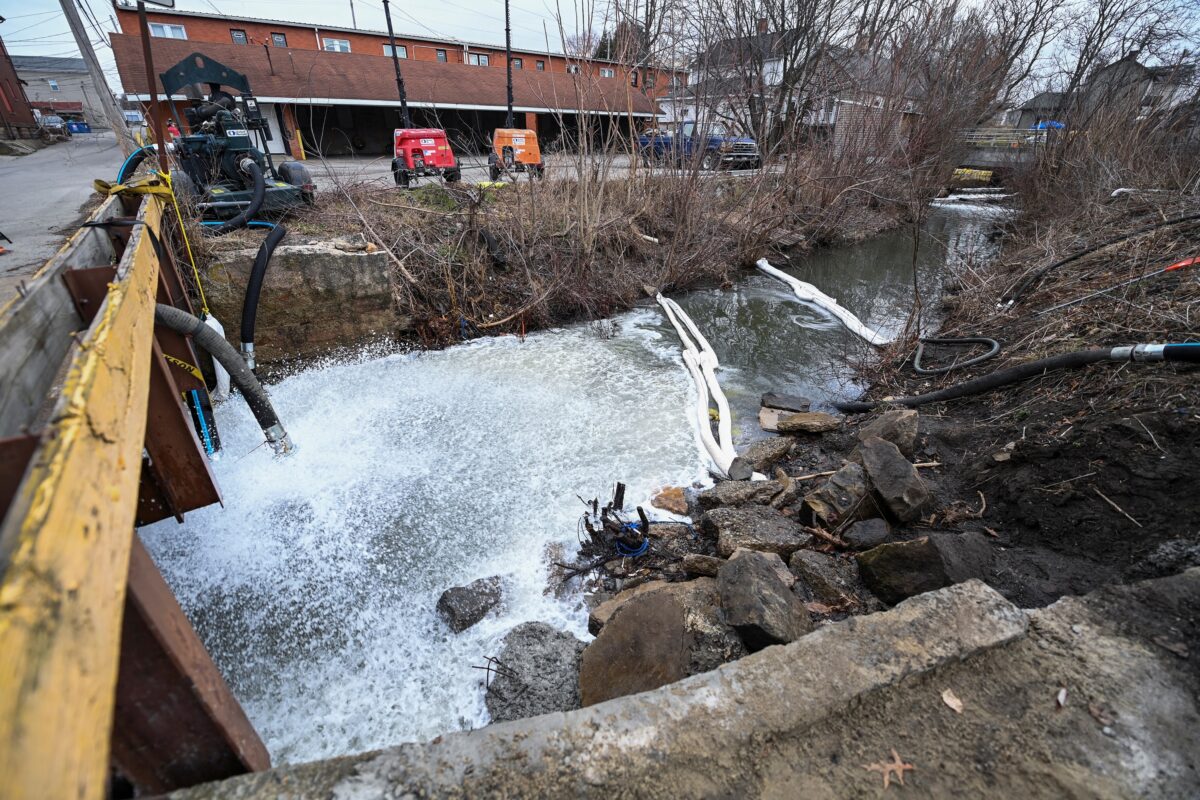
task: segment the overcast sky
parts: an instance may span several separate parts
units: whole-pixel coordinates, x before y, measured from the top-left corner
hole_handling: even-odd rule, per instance
[[[393,23],[397,34],[446,37],[502,45],[504,38],[504,0],[391,0]],[[80,56],[57,0],[0,0],[0,16],[7,18],[0,26],[0,36],[12,55]],[[352,27],[351,1],[345,0],[176,0],[176,8],[181,10],[235,14],[241,16],[348,27]],[[558,30],[556,0],[511,0],[513,47],[545,50],[548,31],[551,51],[563,50]],[[114,90],[120,88],[107,34],[117,28],[111,3],[106,0],[78,0],[96,52]],[[358,28],[377,30],[387,30],[381,0],[352,0]],[[563,25],[569,35],[574,33],[579,16],[575,0],[560,0]]]

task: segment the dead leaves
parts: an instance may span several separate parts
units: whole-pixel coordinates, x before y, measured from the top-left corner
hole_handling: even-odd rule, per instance
[[[893,747],[891,753],[893,761],[889,762],[885,761],[864,765],[864,770],[882,772],[884,790],[889,787],[893,774],[900,785],[904,786],[904,772],[916,769],[913,764],[903,762]]]
[[[964,705],[961,699],[950,689],[946,689],[941,693],[941,698],[944,703],[956,713],[961,714],[963,711]]]

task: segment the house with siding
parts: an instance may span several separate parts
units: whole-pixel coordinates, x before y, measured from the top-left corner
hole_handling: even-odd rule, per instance
[[[42,114],[55,114],[70,119],[79,119],[87,122],[93,127],[108,127],[98,91],[109,92],[108,86],[96,87],[83,58],[35,56],[25,55],[11,57],[17,73],[26,86],[26,93],[33,108]]]
[[[308,153],[381,155],[389,153],[399,105],[387,32],[160,8],[147,11],[155,64],[161,70],[198,51],[246,75],[270,125],[270,151],[302,158]],[[572,57],[561,53],[513,50],[514,105],[518,125],[538,131],[544,147],[570,143],[586,129],[616,127],[623,131],[635,130],[654,120],[659,112],[657,101],[674,82],[686,81],[686,73],[643,64],[628,65],[602,59]],[[395,38],[414,124],[445,127],[457,149],[481,151],[492,130],[504,124],[506,98],[504,45],[419,36],[398,32]],[[164,97],[159,83],[149,88],[141,58],[141,41],[134,4],[120,1],[115,7],[122,32],[110,36],[126,100],[161,106],[171,118],[182,120],[186,97]]]

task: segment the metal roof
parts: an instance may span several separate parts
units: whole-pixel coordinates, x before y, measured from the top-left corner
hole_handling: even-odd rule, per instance
[[[87,68],[83,58],[16,55],[11,55],[11,60],[14,67],[18,72],[31,71],[87,74]]]

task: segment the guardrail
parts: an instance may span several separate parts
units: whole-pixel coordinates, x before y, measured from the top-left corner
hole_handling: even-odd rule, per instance
[[[104,798],[113,767],[145,795],[270,766],[266,751],[134,532],[134,525],[181,514],[220,499],[180,391],[198,378],[172,370],[168,356],[189,364],[198,363],[187,339],[154,327],[155,302],[189,306],[168,248],[163,248],[163,205],[159,196],[111,197],[33,280],[30,288],[0,311],[0,383],[23,391],[9,409],[19,425],[0,437],[0,798]]]

